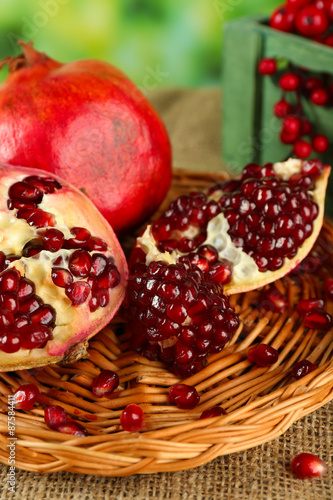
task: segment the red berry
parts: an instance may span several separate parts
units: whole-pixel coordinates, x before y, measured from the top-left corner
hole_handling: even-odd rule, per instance
[[[311,93],[312,91],[323,87],[323,83],[321,79],[317,77],[310,77],[306,79],[303,85],[303,87],[306,92]]]
[[[308,135],[310,134],[312,130],[312,126],[310,122],[310,121],[305,118],[302,118],[301,121],[301,135]]]
[[[329,33],[326,37],[324,37],[323,43],[328,46],[331,47],[333,47],[333,33]]]
[[[304,359],[295,364],[292,369],[292,376],[297,380],[298,380],[303,377],[317,368],[317,366],[308,360]]]
[[[306,158],[310,155],[312,151],[312,147],[310,143],[306,141],[302,140],[299,140],[295,142],[294,147],[294,152],[296,156],[302,159]]]
[[[299,136],[298,134],[290,134],[283,129],[282,129],[280,133],[280,139],[282,143],[287,144],[293,144],[298,140]]]
[[[272,75],[276,73],[277,67],[276,60],[271,58],[264,58],[259,61],[258,66],[258,70],[260,74],[265,75]]]
[[[284,118],[285,117],[292,112],[292,107],[290,103],[283,99],[282,99],[276,103],[273,110],[276,117],[280,118]]]
[[[126,431],[132,432],[136,432],[140,430],[142,426],[143,422],[143,410],[138,406],[134,404],[130,404],[123,410],[120,416],[120,421],[122,428]]]
[[[270,18],[269,23],[272,28],[282,31],[287,32],[292,32],[293,30],[294,21],[295,17],[295,13],[294,9],[288,6],[280,6],[273,12]]]
[[[296,10],[297,10],[311,3],[314,0],[287,0],[287,2],[286,2],[288,6],[292,7]]]
[[[200,419],[204,419],[211,418],[227,414],[227,413],[222,407],[216,406],[214,407],[213,407],[204,411],[203,412],[200,417]]]
[[[329,99],[329,94],[327,90],[323,88],[319,88],[312,91],[310,97],[312,103],[318,106],[324,106],[328,103]]]
[[[98,397],[102,397],[107,396],[114,392],[114,390],[118,387],[119,383],[119,377],[117,373],[109,370],[102,370],[98,376],[94,380],[92,384],[92,391],[94,395]]]
[[[177,384],[172,386],[169,393],[169,400],[171,404],[176,404],[177,407],[181,409],[193,409],[199,404],[200,398],[195,388],[185,384]]]
[[[15,400],[15,404],[16,408],[28,410],[32,409],[40,394],[38,387],[34,384],[26,384],[21,386],[14,392]]]
[[[267,367],[272,365],[277,362],[278,358],[278,351],[272,347],[268,345],[264,344],[260,344],[252,348],[248,352],[248,358],[251,362],[255,363],[259,366],[263,367]]]
[[[328,18],[326,13],[322,10],[317,9],[314,5],[308,5],[303,8],[296,14],[295,23],[296,30],[303,36],[313,38],[324,34],[328,28],[329,24]]]
[[[300,119],[292,116],[288,116],[284,119],[283,124],[283,130],[285,130],[288,134],[293,135],[297,135],[299,132],[301,127],[301,123]]]
[[[325,135],[321,134],[317,134],[319,135],[315,135],[312,140],[312,145],[314,150],[319,153],[323,153],[327,150],[329,146],[329,142],[328,138]]]
[[[332,23],[333,19],[333,0],[326,0],[326,11]]]
[[[299,478],[303,479],[308,478],[319,477],[324,476],[327,472],[327,466],[325,462],[320,458],[312,454],[308,453],[301,453],[294,458],[291,465],[293,471]]]
[[[289,72],[284,74],[280,77],[279,84],[280,88],[285,91],[294,91],[298,89],[300,85],[301,81],[299,76],[296,74]]]

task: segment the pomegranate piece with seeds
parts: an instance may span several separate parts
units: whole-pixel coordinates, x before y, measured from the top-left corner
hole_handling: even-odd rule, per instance
[[[318,160],[307,160],[291,159],[287,161],[262,166],[250,164],[245,167],[240,178],[212,186],[206,193],[192,192],[173,201],[159,219],[150,224],[137,240],[130,264],[140,261],[148,264],[152,261],[164,261],[170,264],[182,263],[186,258],[204,272],[208,280],[224,285],[225,294],[230,294],[252,290],[270,283],[292,271],[309,253],[320,231],[323,219],[325,194],[330,168],[324,165]],[[281,298],[278,308],[283,306]]]
[[[15,408],[20,409],[28,410],[32,409],[38,398],[40,394],[38,387],[34,384],[24,384],[17,389],[14,393],[15,403]]]
[[[0,164],[0,213],[2,222],[0,232],[0,371],[31,368],[61,361],[70,353],[70,362],[83,355],[85,342],[104,327],[112,318],[123,300],[127,278],[127,265],[122,250],[112,229],[90,201],[80,192],[64,181],[39,171]],[[21,208],[24,203],[34,203],[34,208]]]
[[[327,471],[327,465],[322,459],[315,455],[308,453],[303,453],[296,455],[291,464],[291,466],[293,471],[300,479],[319,477],[326,475]]]

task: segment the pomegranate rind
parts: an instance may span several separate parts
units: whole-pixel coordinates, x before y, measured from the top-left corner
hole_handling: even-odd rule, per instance
[[[79,306],[73,307],[63,288],[56,287],[51,281],[51,266],[38,266],[33,258],[22,258],[13,262],[9,267],[14,267],[20,271],[22,275],[34,281],[36,286],[36,292],[46,303],[50,303],[57,311],[57,318],[62,323],[56,325],[53,331],[53,340],[49,341],[44,348],[29,350],[22,348],[18,351],[10,354],[0,351],[0,372],[21,369],[26,369],[58,362],[65,359],[68,353],[71,359],[85,356],[86,351],[82,348],[86,341],[103,329],[111,320],[118,310],[124,298],[128,275],[127,262],[119,242],[113,230],[107,221],[100,213],[92,202],[80,191],[55,175],[40,170],[22,167],[16,167],[6,164],[0,164],[0,214],[10,213],[7,208],[7,195],[9,186],[15,182],[31,175],[51,177],[59,182],[63,188],[54,193],[45,195],[39,207],[56,215],[57,225],[63,229],[65,225],[69,227],[80,226],[86,227],[95,236],[102,238],[108,244],[108,253],[113,256],[115,264],[120,274],[120,284],[111,290],[109,304],[104,308],[98,308],[95,312],[91,312],[88,305],[89,299]],[[0,250],[4,248],[8,242],[10,229],[3,226],[0,229]],[[13,214],[12,219],[27,231],[28,235],[32,235],[33,231],[24,220],[17,220]],[[22,249],[22,243],[24,236],[17,234],[18,244]]]
[[[243,265],[251,264],[252,274],[250,273],[243,277],[236,276],[235,268],[230,282],[224,285],[222,292],[228,295],[250,291],[262,287],[283,277],[297,267],[310,252],[320,232],[323,223],[325,204],[325,197],[328,180],[331,169],[329,166],[325,166],[323,171],[320,176],[316,179],[314,188],[312,192],[313,200],[317,203],[319,208],[318,215],[314,221],[313,226],[313,231],[298,249],[297,254],[291,259],[285,258],[285,262],[281,268],[275,271],[270,271],[260,272],[253,259],[240,248],[236,250],[242,253]],[[146,256],[146,265],[153,261],[163,261],[169,264],[175,264],[181,254],[179,251],[167,252],[160,252],[153,235],[152,226],[148,225],[143,234],[137,239],[136,246],[142,249]],[[286,178],[289,178],[290,174],[294,173],[292,169],[295,168],[295,172],[299,171],[302,162],[298,160],[291,160],[280,164],[284,167]],[[213,223],[215,219],[220,218],[223,222],[226,229],[229,226],[222,212],[211,220],[209,224]],[[202,245],[208,244],[214,245],[209,235]],[[228,234],[231,243],[231,239]]]

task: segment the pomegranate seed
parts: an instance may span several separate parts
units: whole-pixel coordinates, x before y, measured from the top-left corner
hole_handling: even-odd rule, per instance
[[[315,455],[308,453],[301,453],[294,458],[291,465],[293,471],[299,478],[303,479],[307,478],[320,477],[324,476],[327,472],[327,466],[325,462],[320,458]]]
[[[11,311],[5,310],[7,309],[4,309],[0,310],[0,331],[7,329],[10,326],[14,324],[14,316]]]
[[[297,380],[303,377],[317,368],[317,366],[308,360],[304,359],[295,364],[292,369],[292,376]]]
[[[324,283],[324,287],[325,293],[327,298],[332,300],[333,298],[333,279],[326,279]]]
[[[56,312],[54,308],[52,306],[48,305],[43,305],[45,306],[41,306],[38,310],[31,314],[30,319],[31,319],[31,323],[36,323],[49,326],[54,325],[56,317]]]
[[[12,184],[9,189],[8,193],[9,199],[27,200],[32,201],[36,201],[40,202],[43,195],[38,188],[33,186],[26,182],[23,181]]]
[[[54,284],[59,287],[65,288],[65,287],[70,285],[73,281],[73,277],[71,273],[66,269],[62,268],[53,268],[52,270],[51,277]]]
[[[305,314],[312,309],[317,308],[323,309],[324,305],[324,301],[320,299],[303,299],[298,302],[297,307],[297,311],[302,314],[304,315]]]
[[[332,316],[322,309],[320,308],[313,308],[306,313],[304,319],[304,326],[309,328],[323,330],[327,331],[331,328],[332,324]]]
[[[224,415],[228,413],[221,407],[217,406],[216,406],[204,411],[203,412],[200,417],[200,419],[204,419],[211,418]]]
[[[25,245],[23,249],[22,254],[24,257],[32,257],[40,253],[44,248],[41,240],[37,239],[33,239]]]
[[[9,210],[18,209],[33,209],[37,208],[37,204],[36,203],[32,201],[28,201],[12,200],[11,199],[7,201],[7,205]]]
[[[31,323],[30,317],[21,313],[17,313],[15,316],[15,326],[18,330],[19,329],[26,325]]]
[[[15,402],[15,406],[19,409],[30,410],[32,409],[40,394],[38,387],[34,384],[26,384],[21,386],[14,392]]]
[[[86,247],[88,251],[106,251],[107,249],[107,245],[105,241],[100,238],[96,237],[91,237],[89,241],[86,246]]]
[[[88,435],[88,432],[86,428],[82,425],[77,422],[73,421],[66,421],[61,423],[60,423],[55,430],[61,433],[70,434],[75,436],[84,437]]]
[[[16,292],[17,292],[19,285],[21,276],[19,272],[14,268],[3,271],[0,276],[0,293],[9,291]]]
[[[52,229],[46,230],[44,234],[42,235],[42,239],[45,249],[51,252],[55,252],[61,249],[63,245],[64,241],[64,235],[60,230],[56,229]]]
[[[169,392],[169,400],[171,404],[176,404],[177,407],[181,409],[193,409],[199,404],[200,398],[195,388],[185,384],[177,384],[172,386]]]
[[[110,264],[108,267],[107,271],[98,279],[98,286],[100,289],[113,288],[117,286],[120,282],[120,275],[118,270],[114,264]]]
[[[100,397],[104,397],[112,394],[119,385],[119,377],[117,373],[109,370],[102,370],[98,376],[94,380],[92,384],[92,391],[95,396]]]
[[[23,301],[22,301],[19,307],[19,310],[21,313],[30,315],[37,310],[43,305],[43,301],[38,296],[34,295]]]
[[[17,293],[20,302],[21,301],[22,301],[33,295],[35,292],[35,284],[30,280],[26,278],[21,278],[18,288]]]
[[[68,266],[73,275],[77,277],[84,277],[82,278],[88,277],[91,267],[92,259],[89,253],[85,250],[77,250],[72,253],[69,259],[69,264]]]
[[[288,306],[288,302],[286,297],[276,288],[271,287],[263,292],[263,306],[265,309],[272,310],[275,312],[282,312],[286,310]]]
[[[108,264],[108,259],[103,254],[99,253],[96,253],[92,255],[91,275],[98,277],[102,275],[103,275],[107,268]]]
[[[21,342],[22,348],[31,350],[31,349],[44,347],[47,341],[53,338],[50,328],[44,325],[38,324],[28,324],[30,325],[23,326],[20,330]]]
[[[309,160],[303,163],[301,172],[305,175],[310,177],[312,179],[316,179],[323,171],[323,167],[324,169],[322,162],[319,160],[314,160]]]
[[[87,282],[81,281],[76,281],[66,286],[65,291],[65,292],[68,297],[72,302],[73,305],[76,306],[84,303],[87,299],[91,291],[91,289]]]
[[[69,416],[66,410],[60,406],[56,405],[52,405],[47,407],[44,409],[44,419],[46,424],[50,429],[55,430],[56,430],[59,425],[67,421],[68,421]]]
[[[2,309],[6,309],[13,313],[14,315],[19,309],[18,295],[14,292],[6,292],[1,295],[0,296],[0,306]]]
[[[187,365],[193,361],[194,361],[196,355],[194,351],[191,347],[184,345],[181,344],[181,342],[177,342],[176,347],[176,351],[174,355],[174,358],[178,364],[179,365]]]
[[[54,216],[50,213],[44,211],[40,209],[36,209],[26,218],[27,222],[30,226],[36,226],[37,228],[41,228],[50,226],[54,226],[56,225],[56,221]]]
[[[232,271],[231,267],[227,264],[225,264],[218,262],[216,262],[211,264],[207,273],[207,276],[212,280],[218,283],[223,284],[229,283],[231,281]]]
[[[19,333],[11,330],[12,331],[5,331],[1,333],[0,334],[0,350],[7,353],[13,353],[18,351],[21,347],[21,338]]]
[[[100,306],[99,302],[99,298],[95,295],[92,295],[92,296],[89,302],[89,307],[91,312],[95,312],[99,307]]]
[[[170,238],[171,232],[171,225],[168,219],[161,219],[154,221],[152,224],[152,232],[155,239],[157,241],[165,240]]]
[[[81,248],[87,245],[89,242],[91,238],[91,234],[87,229],[80,227],[75,227],[70,230],[70,231],[74,236],[74,238],[70,238],[67,242],[68,247],[71,248]]]
[[[248,352],[248,358],[251,362],[255,363],[259,366],[263,367],[267,367],[272,365],[277,362],[278,358],[278,351],[272,347],[268,345],[264,344],[260,344],[252,348]]]
[[[52,178],[45,178],[38,176],[29,176],[24,179],[24,182],[26,182],[31,185],[37,187],[41,192],[45,194],[45,193],[49,194],[61,188],[61,186],[59,182]]]
[[[120,421],[122,428],[126,431],[133,432],[137,432],[142,428],[143,420],[143,410],[138,406],[134,404],[130,404],[123,410],[120,416]]]
[[[99,290],[96,295],[98,299],[99,306],[101,307],[105,307],[108,305],[110,298],[109,290],[107,289],[101,289],[103,290]]]

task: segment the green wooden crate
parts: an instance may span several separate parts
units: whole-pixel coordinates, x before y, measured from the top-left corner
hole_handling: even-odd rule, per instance
[[[267,24],[267,19],[259,18],[244,18],[227,23],[224,30],[224,45],[222,82],[223,88],[223,118],[222,141],[223,159],[235,172],[239,172],[246,163],[253,162],[261,163],[280,161],[291,155],[292,146],[281,144],[279,137],[282,121],[275,117],[272,110],[274,105],[281,97],[281,91],[269,77],[263,77],[257,73],[257,62],[264,57],[279,57],[287,59],[292,63],[315,72],[325,72],[333,75],[333,49],[299,36],[271,29]],[[310,105],[303,101],[304,109],[309,119],[318,125],[318,132],[326,134],[333,142],[333,108],[323,108]],[[328,190],[328,201],[327,208],[333,215],[333,175]],[[333,146],[323,155],[315,154],[328,164],[333,164]]]

